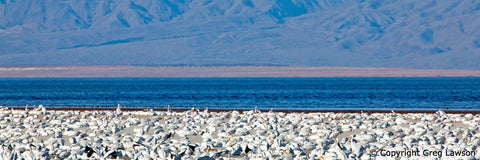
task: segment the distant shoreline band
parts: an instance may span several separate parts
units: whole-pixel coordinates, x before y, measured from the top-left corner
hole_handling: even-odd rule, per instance
[[[289,109],[273,108],[271,109],[259,109],[256,111],[265,112],[272,112],[295,113],[326,113],[328,112],[341,113],[398,113],[402,114],[409,113],[435,113],[439,111],[442,111],[449,114],[480,114],[480,109],[434,109],[436,108],[429,109],[394,108],[395,109],[363,108],[344,109],[334,108],[320,108],[298,109]],[[94,106],[86,107],[77,106],[57,107],[50,108],[47,106],[45,107],[49,110],[60,111],[113,111],[117,108],[113,106],[109,107],[92,107]],[[237,111],[241,112],[246,111],[252,111],[255,109],[249,109],[245,108],[239,109],[223,109],[213,108],[209,109],[203,108],[192,108],[188,109],[185,107],[172,107],[170,111],[177,112],[182,112],[189,111],[193,109],[196,111],[202,111],[207,110],[210,112],[226,112]],[[167,107],[157,108],[152,108],[134,107],[122,106],[122,111],[146,111],[150,110],[157,111],[168,111]],[[14,107],[7,107],[16,110],[25,110],[25,107],[16,106]],[[32,107],[28,107],[29,110],[34,108]]]

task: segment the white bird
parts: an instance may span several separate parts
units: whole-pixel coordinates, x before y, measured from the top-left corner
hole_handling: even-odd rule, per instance
[[[337,158],[340,159],[344,160],[348,159],[346,154],[341,147],[338,141],[338,138],[337,138],[331,150],[335,152],[337,154]]]
[[[42,114],[46,114],[46,109],[41,103],[39,106],[40,111],[41,109]]]
[[[49,158],[81,159],[96,158],[166,159],[171,158],[198,159],[199,157],[226,158],[238,156],[248,158],[300,158],[333,158],[343,159],[354,158],[367,158],[376,154],[379,149],[386,147],[393,150],[402,150],[414,146],[422,149],[431,144],[440,151],[443,144],[447,145],[451,148],[465,148],[469,149],[480,144],[479,133],[480,128],[471,125],[480,119],[478,115],[448,115],[436,121],[430,121],[434,117],[421,114],[376,114],[310,113],[301,115],[297,113],[255,113],[251,111],[241,115],[237,112],[203,113],[187,112],[183,113],[179,112],[172,116],[160,111],[161,116],[152,116],[151,111],[128,112],[129,116],[117,117],[118,111],[88,111],[82,112],[60,111],[51,111],[44,116],[39,116],[40,111],[46,112],[45,107],[40,104],[32,116],[26,116],[24,111],[0,111],[0,137],[12,137],[0,141],[5,146],[0,146],[0,159],[28,159]],[[341,125],[347,126],[353,132],[342,132]],[[454,122],[463,122],[461,125],[446,123],[447,118]],[[322,123],[326,120],[332,117],[332,122]],[[390,127],[379,127],[389,122]],[[92,147],[85,153],[86,146]],[[110,149],[98,147],[102,145],[106,146]],[[342,140],[334,142],[335,137]],[[404,121],[401,126],[399,120]]]
[[[116,114],[118,115],[122,115],[123,111],[122,113],[120,104],[117,105]]]

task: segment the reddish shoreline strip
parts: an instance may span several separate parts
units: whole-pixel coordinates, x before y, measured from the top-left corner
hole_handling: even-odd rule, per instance
[[[480,70],[465,70],[443,69],[413,69],[391,68],[372,68],[350,67],[301,67],[279,66],[215,66],[211,67],[199,66],[134,66],[121,65],[117,66],[10,66],[0,67],[0,77],[3,78],[86,78],[95,78],[136,77],[151,77],[174,78],[196,78],[219,77],[480,77]]]
[[[370,109],[363,110],[357,109],[329,109],[307,110],[282,110],[276,109],[278,110],[258,110],[262,112],[267,112],[272,111],[272,112],[295,113],[325,113],[329,112],[340,113],[369,113],[367,114],[376,113],[397,113],[401,114],[412,113],[428,113],[433,114],[440,110],[444,111],[445,113],[454,114],[480,114],[480,109],[426,109],[422,110],[422,109],[417,110],[395,109],[390,110]],[[63,108],[47,108],[47,110],[62,111],[114,111],[117,109],[113,107],[111,108],[101,107],[103,108],[93,108],[89,107],[85,108],[79,107],[67,107]],[[251,111],[253,110],[245,109],[209,109],[208,112],[226,112],[237,111],[241,112],[246,111]],[[139,108],[124,107],[120,109],[123,111],[149,111],[150,109]],[[184,112],[192,109],[172,109],[173,112]],[[25,108],[15,107],[11,109],[18,110],[24,110]],[[167,111],[167,109],[153,109],[151,110],[158,111]],[[203,111],[206,109],[199,109],[199,111]],[[30,111],[34,108],[29,108]]]

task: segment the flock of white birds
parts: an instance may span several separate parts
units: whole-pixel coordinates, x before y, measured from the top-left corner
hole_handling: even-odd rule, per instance
[[[47,110],[43,105],[33,110],[18,110],[0,108],[0,159],[166,159],[374,159],[433,159],[437,158],[466,159],[476,159],[480,158],[476,151],[480,143],[480,114],[450,114],[440,111],[433,114],[421,113],[294,113],[249,111],[241,113],[237,111],[215,112],[193,110],[182,112],[171,112],[147,110],[127,112],[119,108],[115,111],[63,111]],[[409,156],[398,154],[402,152],[420,151],[420,155]],[[447,156],[449,152],[460,152],[464,155]],[[441,150],[443,154],[430,154]]]

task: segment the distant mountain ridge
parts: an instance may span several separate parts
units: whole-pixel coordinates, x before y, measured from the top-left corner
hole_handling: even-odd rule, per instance
[[[66,64],[87,65],[110,64],[141,64],[152,65],[175,64],[263,64],[305,66],[340,66],[375,67],[480,69],[480,5],[480,1],[468,0],[439,1],[433,0],[291,0],[238,0],[234,1],[218,0],[131,0],[74,0],[53,1],[37,0],[0,0],[0,64]]]

